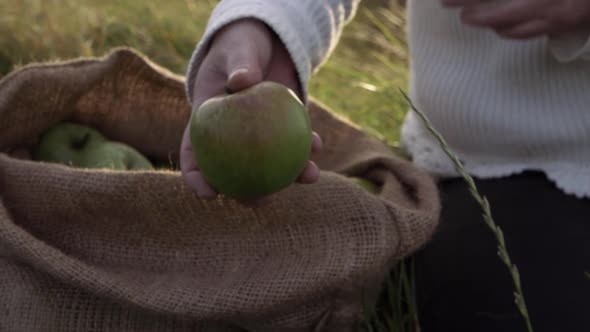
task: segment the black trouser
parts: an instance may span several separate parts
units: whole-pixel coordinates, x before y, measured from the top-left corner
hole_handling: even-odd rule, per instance
[[[475,180],[479,190],[490,202],[493,217],[504,233],[508,250],[521,275],[522,285],[534,332],[590,331],[590,278],[584,272],[590,273],[590,199],[578,199],[559,190],[541,173],[527,172],[519,175],[500,179]],[[497,243],[491,231],[483,222],[481,209],[470,195],[464,181],[459,179],[440,182],[443,208],[441,223],[431,242],[415,255],[417,299],[422,332],[437,332],[526,331],[526,326],[514,303],[514,287],[508,270],[497,254]]]

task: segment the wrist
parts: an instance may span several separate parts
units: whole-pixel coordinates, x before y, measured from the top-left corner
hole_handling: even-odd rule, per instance
[[[228,37],[230,42],[245,42],[241,39],[246,35],[249,36],[248,40],[254,42],[261,39],[265,39],[269,41],[272,39],[272,30],[261,20],[254,18],[243,18],[229,23],[221,28],[212,35],[208,51],[220,40]]]
[[[311,53],[313,47],[320,47],[316,45],[311,45],[308,40],[314,40],[310,34],[300,30],[298,17],[304,13],[299,11],[299,6],[287,7],[283,1],[234,0],[223,0],[215,8],[210,17],[205,31],[192,54],[187,67],[185,89],[190,103],[194,102],[192,94],[195,88],[196,73],[200,71],[206,54],[210,47],[212,37],[220,30],[234,22],[246,18],[253,18],[257,21],[263,22],[277,34],[286,47],[291,58],[295,64],[296,74],[304,100],[307,95],[307,86],[312,70],[312,58],[317,60]]]

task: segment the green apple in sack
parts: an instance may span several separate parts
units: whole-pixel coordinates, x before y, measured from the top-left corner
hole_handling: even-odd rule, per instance
[[[151,170],[153,167],[149,160],[136,150],[128,145],[122,143],[109,140],[98,131],[92,128],[78,124],[69,122],[61,122],[44,132],[33,151],[33,159],[40,161],[54,162],[82,168],[106,168],[118,170]]]
[[[281,84],[268,81],[264,81],[240,92],[214,97],[203,103],[197,111],[193,113],[190,124],[191,141],[194,155],[202,174],[208,183],[220,194],[237,199],[253,199],[280,191],[296,181],[310,157],[312,140],[312,130],[307,110],[293,91]]]
[[[350,179],[357,185],[359,186],[366,191],[372,194],[377,194],[379,191],[379,187],[374,183],[366,179],[358,177],[351,177]]]

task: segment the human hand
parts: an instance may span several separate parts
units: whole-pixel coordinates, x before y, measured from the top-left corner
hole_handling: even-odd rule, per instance
[[[272,81],[280,83],[290,88],[302,99],[302,89],[300,88],[295,67],[288,52],[282,42],[263,22],[253,19],[243,19],[230,24],[217,32],[210,43],[210,47],[196,75],[192,94],[193,101],[192,112],[196,112],[203,102],[214,96],[241,91],[263,81]],[[190,137],[190,120],[183,135],[180,151],[180,166],[183,178],[187,185],[192,189],[202,198],[213,198],[218,194],[206,181],[199,169],[198,164],[193,155]],[[317,182],[319,176],[319,167],[310,159],[297,181],[306,184]],[[321,148],[322,143],[320,138],[314,131],[312,143],[312,152],[318,152]]]
[[[551,37],[556,36],[583,28],[590,28],[590,1],[586,0],[441,0],[444,6],[460,8],[462,21],[469,25],[494,29],[501,36],[514,39],[525,39],[547,35]]]

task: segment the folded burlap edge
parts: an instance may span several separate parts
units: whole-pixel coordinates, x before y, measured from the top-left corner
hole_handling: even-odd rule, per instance
[[[363,163],[350,164],[344,163],[337,168],[328,170],[347,176],[358,176],[379,182],[380,175],[366,173],[371,165],[379,164],[401,170],[394,175],[401,184],[408,188],[418,188],[422,192],[416,192],[414,197],[431,197],[431,200],[422,200],[426,205],[412,208],[420,209],[436,216],[436,220],[432,221],[433,225],[437,224],[440,211],[440,202],[437,184],[432,176],[409,161],[395,155],[393,149],[375,137],[370,136],[359,127],[344,117],[331,111],[320,101],[310,96],[308,106],[313,125],[313,119],[327,117],[333,121],[342,125],[348,126],[358,133],[359,137],[380,145],[381,149],[375,153],[369,153],[365,158]],[[12,72],[0,79],[0,111],[5,101],[2,97],[7,95],[16,94],[18,89],[35,89],[26,81],[19,80],[29,71],[36,71],[59,70],[64,68],[76,70],[82,67],[96,66],[96,70],[89,70],[80,90],[85,90],[84,85],[88,86],[100,82],[104,67],[114,66],[121,63],[137,65],[141,67],[139,74],[164,86],[171,86],[178,90],[179,94],[185,95],[184,77],[180,76],[152,61],[139,51],[129,47],[116,47],[102,57],[83,57],[47,63],[30,63]],[[431,232],[417,232],[413,225],[399,223],[400,234],[404,235],[400,247],[400,256],[402,257],[417,250],[430,239],[434,230],[434,226]],[[177,158],[176,151],[155,152],[143,150],[132,142],[127,142],[148,155],[156,155],[161,158]],[[389,192],[387,188],[381,188],[381,192],[375,196],[382,200],[385,205],[392,203],[385,199]],[[0,133],[0,153],[7,152],[6,147],[2,145],[2,137]],[[412,238],[410,234],[419,236],[409,243],[403,242]],[[21,143],[30,145],[35,143],[29,140]],[[9,92],[1,92],[8,86]],[[80,81],[76,81],[75,85],[80,86]],[[113,139],[118,139],[115,133]]]
[[[409,162],[385,153],[383,151],[366,155],[364,163],[349,165],[343,164],[339,169],[330,170],[336,173],[350,176],[354,175],[365,176],[378,182],[387,176],[394,176],[401,184],[410,187],[417,187],[421,192],[414,193],[416,197],[427,196],[437,197],[438,193],[435,184],[424,171],[417,168]],[[8,83],[20,80],[18,76],[29,71],[64,68],[73,69],[89,64],[105,66],[111,63],[128,62],[141,62],[146,72],[152,77],[159,77],[163,85],[172,85],[184,92],[184,85],[180,76],[174,74],[157,65],[130,48],[117,48],[101,59],[93,59],[81,58],[58,63],[44,64],[31,64],[11,73],[0,80],[0,109],[3,102],[2,97],[14,92],[19,89],[28,88],[24,85]],[[427,230],[417,229],[410,223],[396,223],[401,237],[397,260],[413,252],[428,241],[432,234],[434,228]],[[419,207],[437,219],[440,208],[438,200],[432,200]],[[370,165],[381,164],[385,166],[394,164],[399,171],[394,174],[384,174],[378,171],[370,172]],[[373,197],[382,201],[385,206],[393,204],[385,198],[390,193],[398,188],[382,187],[380,193]],[[310,112],[323,112],[319,116],[336,116],[324,111],[316,100],[311,97]],[[389,210],[394,220],[404,220],[402,211],[398,208]],[[43,259],[43,254],[30,247],[30,251],[25,256],[35,256],[35,262],[44,264],[36,259]],[[86,84],[94,84],[102,78],[90,76]],[[15,91],[1,92],[7,86]],[[408,207],[414,214],[417,207]],[[18,142],[24,145],[33,143],[29,142]],[[0,160],[4,158],[13,158],[9,156],[1,156]],[[432,220],[433,226],[438,220]],[[0,151],[7,147],[0,146]],[[417,181],[422,184],[416,186]],[[43,267],[51,269],[50,266]],[[68,279],[68,275],[63,277]]]

